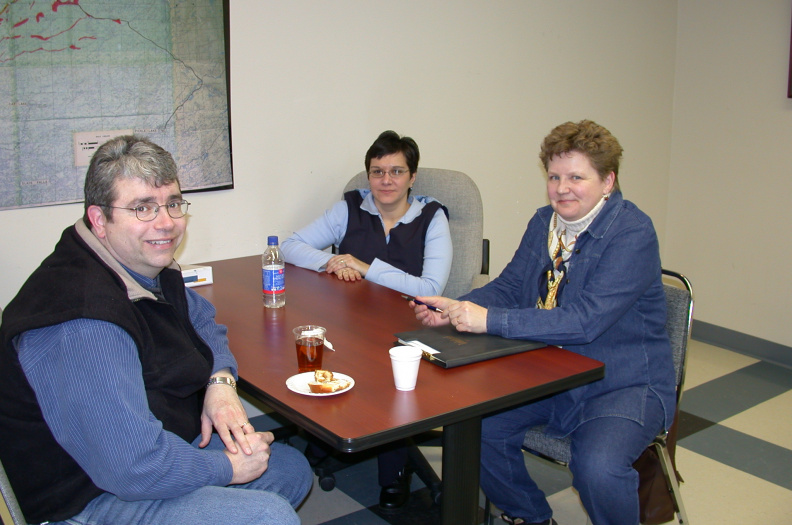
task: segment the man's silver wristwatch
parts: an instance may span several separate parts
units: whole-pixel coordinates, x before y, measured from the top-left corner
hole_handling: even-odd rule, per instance
[[[236,382],[234,379],[226,377],[211,377],[208,382],[206,386],[208,387],[214,384],[224,384],[228,385],[232,387],[236,390]]]

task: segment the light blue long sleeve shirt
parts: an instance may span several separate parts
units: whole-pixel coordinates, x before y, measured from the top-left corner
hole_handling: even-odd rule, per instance
[[[422,276],[413,276],[379,259],[374,259],[366,275],[365,279],[409,295],[440,295],[444,289],[449,277],[453,256],[453,250],[447,218],[442,210],[438,210],[429,225],[425,240]],[[343,200],[338,202],[308,226],[296,232],[280,245],[286,262],[317,271],[323,271],[332,254],[323,251],[332,245],[338,246],[344,238],[348,224],[349,212],[347,202]],[[412,196],[407,199],[411,206],[397,224],[409,223],[419,216],[424,206],[435,199],[423,196]],[[382,219],[369,190],[358,190],[364,198],[361,209]],[[390,240],[387,235],[386,242]]]
[[[119,326],[103,321],[80,319],[22,333],[16,341],[21,366],[36,395],[45,419],[55,438],[86,472],[97,486],[125,500],[162,499],[177,497],[207,485],[224,486],[231,482],[233,473],[230,461],[223,452],[199,449],[173,433],[163,430],[161,423],[149,409],[136,345],[131,337]],[[229,368],[237,377],[237,364],[229,349],[225,326],[216,324],[214,306],[194,291],[186,289],[190,319],[197,333],[211,349],[214,356],[213,371]],[[129,272],[144,288],[153,289],[154,280]]]

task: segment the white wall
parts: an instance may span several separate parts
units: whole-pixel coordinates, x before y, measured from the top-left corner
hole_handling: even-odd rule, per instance
[[[382,130],[393,129],[416,139],[422,151],[421,166],[450,168],[467,172],[481,187],[485,209],[485,233],[492,241],[491,272],[496,275],[509,260],[533,211],[545,203],[543,176],[537,157],[539,142],[553,126],[567,120],[593,118],[612,130],[626,149],[621,182],[626,195],[656,218],[661,235],[667,201],[676,16],[675,2],[633,1],[433,1],[345,0],[336,2],[231,0],[231,63],[234,190],[190,195],[192,206],[188,237],[178,259],[187,263],[259,253],[268,234],[289,235],[337,200],[347,179],[363,168],[364,151]],[[0,237],[5,278],[0,286],[0,305],[7,303],[30,272],[51,249],[63,227],[77,219],[82,211],[78,204],[56,207],[0,212],[4,227]]]
[[[688,272],[697,293],[696,319],[792,347],[789,317],[792,306],[792,280],[789,261],[792,257],[790,205],[792,190],[792,100],[786,97],[789,66],[791,3],[787,0],[765,0],[757,3],[738,0],[685,0],[679,2],[678,44],[669,202],[664,263]]]
[[[537,156],[539,143],[551,128],[564,121],[592,118],[612,130],[626,150],[620,179],[625,194],[654,218],[664,246],[668,200],[677,16],[677,2],[646,0],[391,1],[385,0],[291,1],[231,0],[231,62],[233,153],[236,189],[189,195],[192,205],[189,231],[178,260],[188,263],[260,253],[268,234],[286,235],[302,226],[338,199],[347,179],[362,169],[365,150],[382,130],[393,129],[416,139],[422,151],[422,166],[466,171],[479,185],[485,202],[485,235],[492,240],[491,274],[496,275],[510,259],[529,218],[546,200],[542,173]],[[5,305],[54,244],[63,228],[81,216],[81,205],[0,211],[3,280],[0,284],[0,305]]]

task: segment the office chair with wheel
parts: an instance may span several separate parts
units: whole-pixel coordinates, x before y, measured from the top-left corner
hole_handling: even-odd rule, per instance
[[[687,347],[690,336],[694,301],[691,283],[684,275],[670,270],[662,269],[666,298],[667,312],[666,329],[671,343],[676,381],[677,417],[668,432],[664,432],[655,437],[649,448],[654,448],[660,461],[668,490],[680,525],[689,525],[679,488],[679,475],[676,470],[674,457],[676,429],[678,422],[678,413],[684,385]],[[544,426],[538,426],[528,430],[523,443],[524,450],[566,467],[571,460],[570,441],[569,437],[560,439],[549,437],[543,432]],[[488,498],[485,504],[488,525],[492,525],[493,519]]]
[[[419,167],[412,194],[434,197],[449,210],[449,226],[453,248],[453,260],[449,279],[443,291],[444,296],[455,298],[489,282],[489,240],[483,238],[483,206],[480,193],[474,181],[464,173],[450,170]],[[335,485],[334,473],[349,465],[343,457],[310,441],[305,453],[319,478],[320,486],[325,490],[331,490]],[[438,503],[441,495],[441,481],[414,442],[408,445],[408,467],[412,469],[430,490],[433,502]],[[350,179],[343,192],[369,187],[367,173],[362,171]]]

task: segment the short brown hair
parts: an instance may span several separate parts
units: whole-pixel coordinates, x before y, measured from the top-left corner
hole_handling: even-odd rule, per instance
[[[619,190],[618,175],[620,161],[623,149],[616,138],[605,128],[590,120],[583,120],[577,123],[567,122],[556,127],[546,136],[541,146],[539,157],[546,171],[549,163],[555,156],[576,151],[585,155],[603,181],[611,172],[615,173],[613,190]]]

